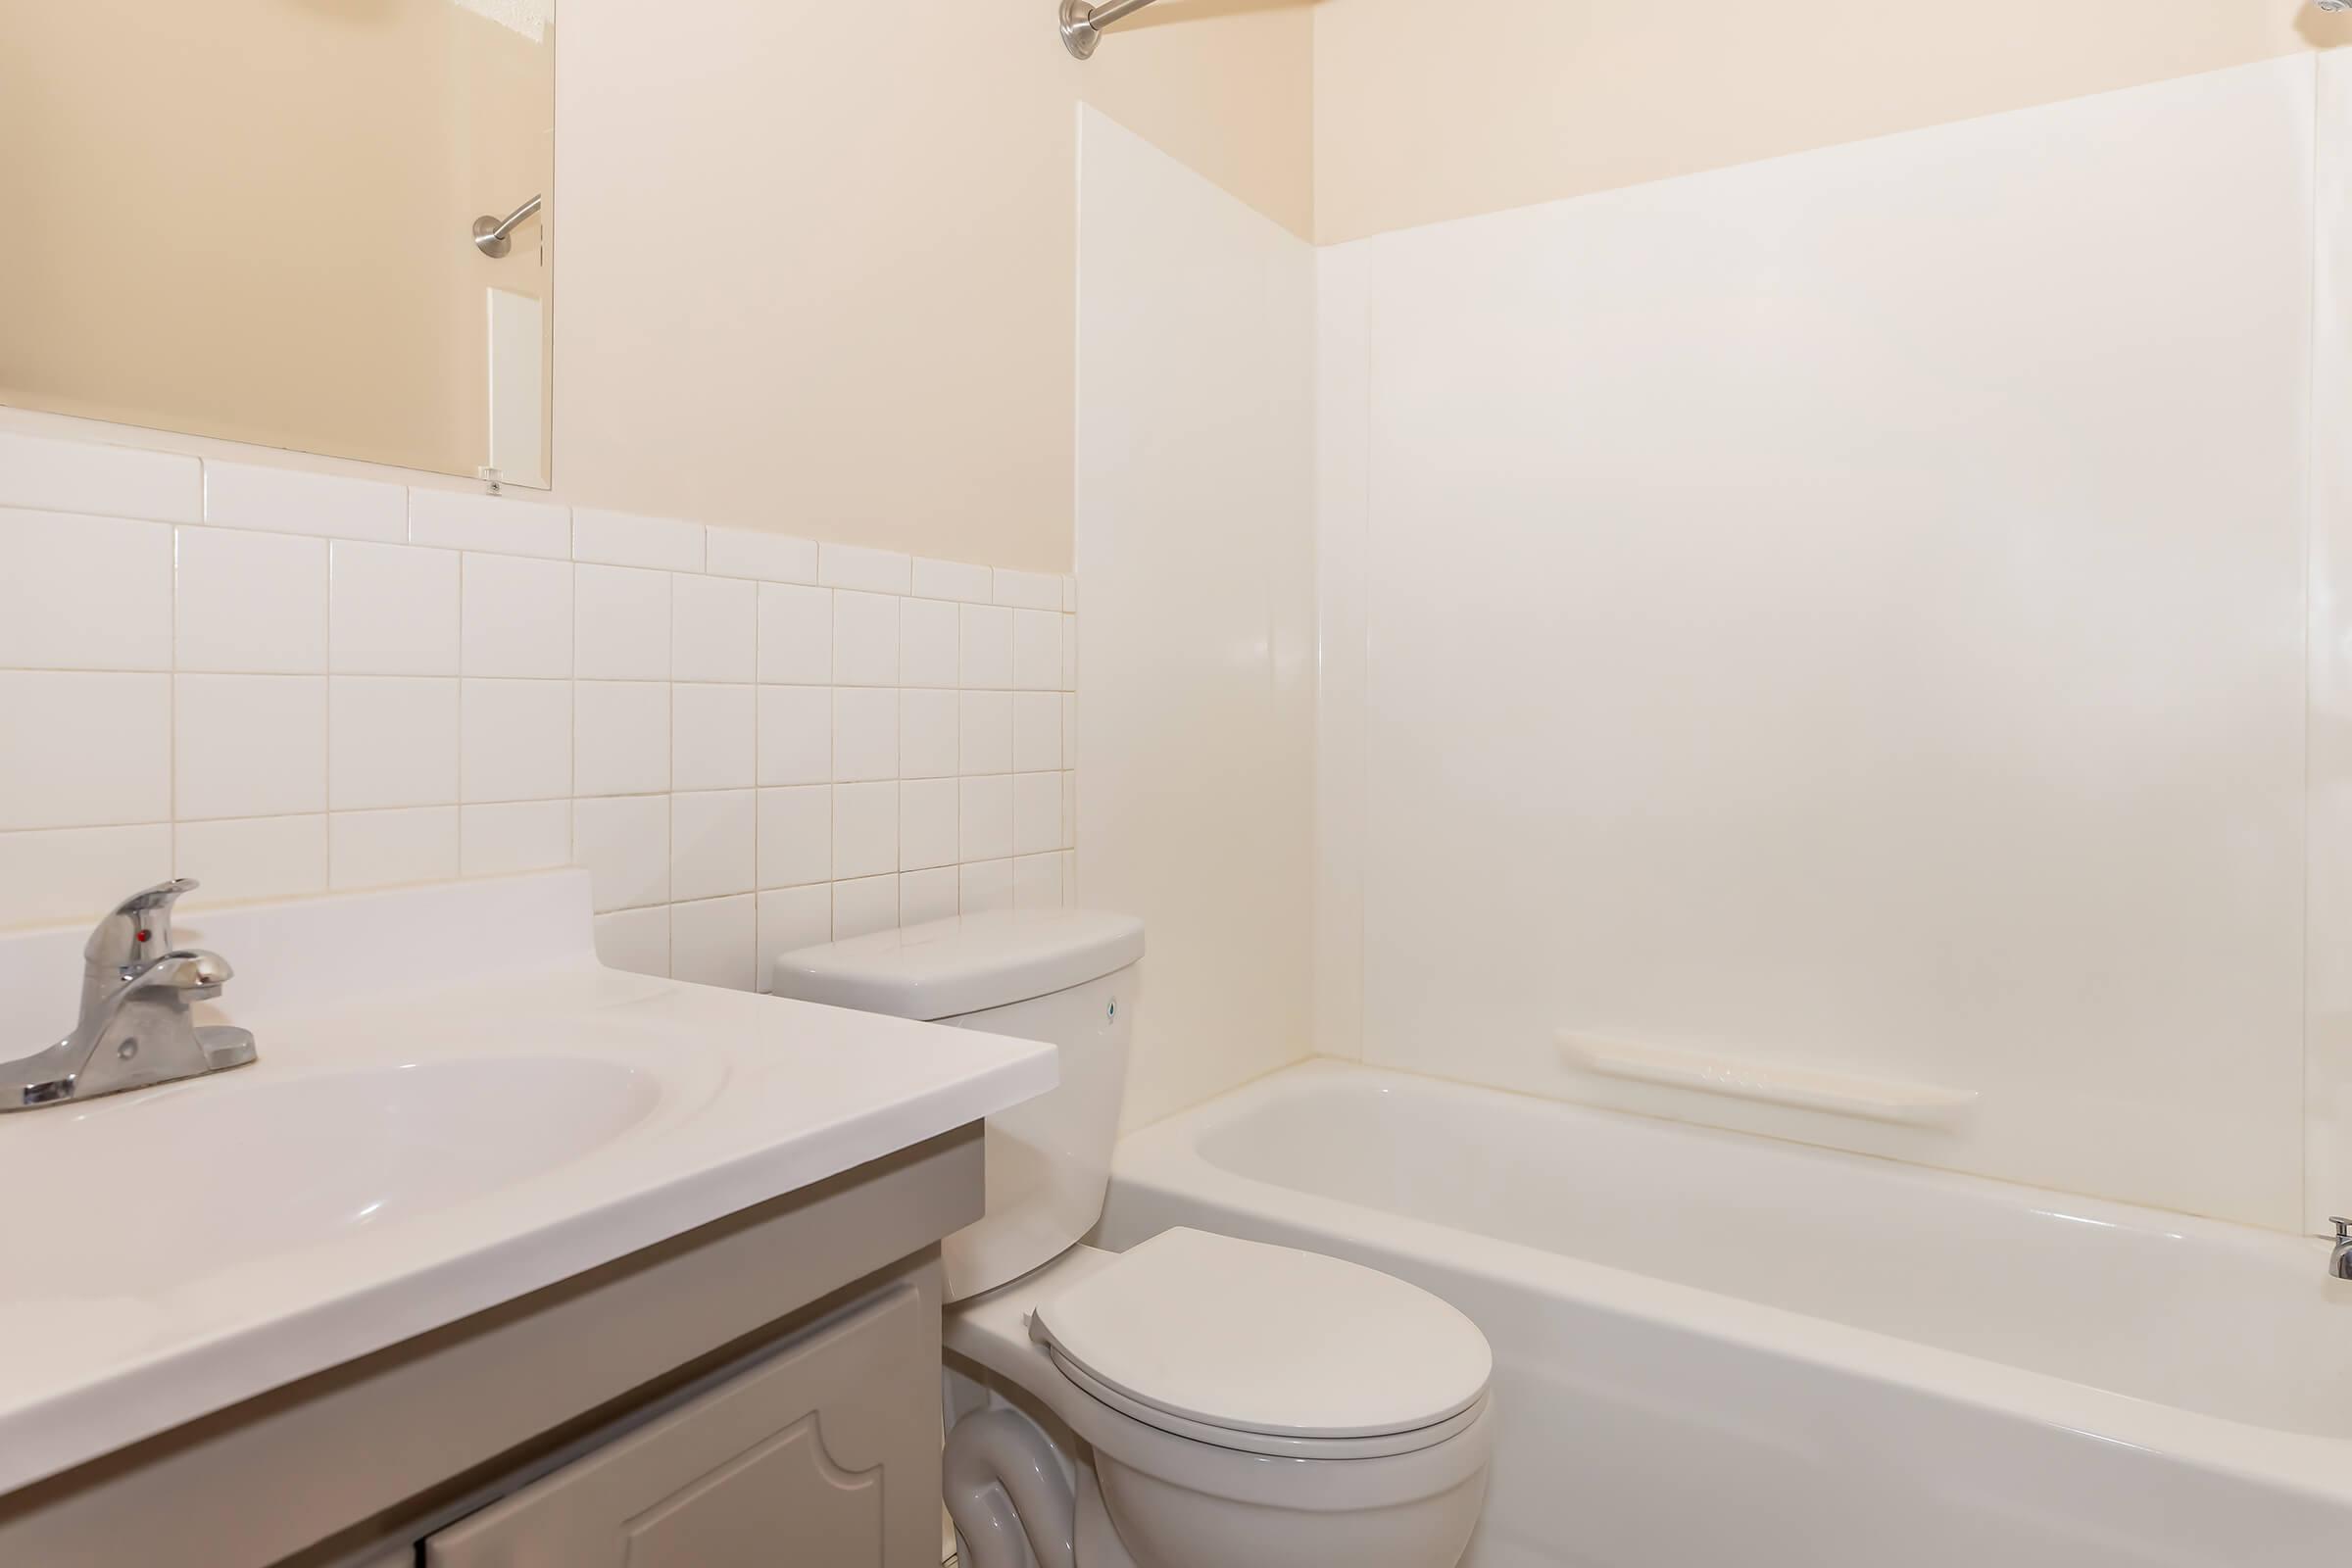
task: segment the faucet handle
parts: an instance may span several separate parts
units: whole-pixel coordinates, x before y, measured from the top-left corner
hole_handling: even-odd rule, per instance
[[[147,888],[126,898],[97,923],[84,946],[84,959],[91,968],[115,971],[172,951],[171,928],[172,907],[179,898],[199,885],[195,879],[178,878]]]
[[[2352,1219],[2340,1217],[2331,1217],[2330,1222],[2335,1228],[2337,1242],[2352,1242]]]

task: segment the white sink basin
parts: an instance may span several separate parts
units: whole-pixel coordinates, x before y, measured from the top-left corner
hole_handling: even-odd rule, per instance
[[[387,1226],[529,1180],[605,1147],[646,1119],[663,1099],[660,1081],[642,1066],[591,1057],[519,1055],[429,1061],[277,1078],[239,1073],[53,1113],[11,1129],[24,1135],[0,1144],[0,1191],[53,1194],[53,1201],[24,1206],[11,1217],[12,1247],[43,1259],[36,1294],[83,1299],[143,1294],[161,1281],[198,1278],[267,1254],[336,1242],[365,1227]]]
[[[613,972],[594,959],[586,873],[563,871],[214,911],[183,921],[178,937],[226,956],[237,972],[203,1020],[252,1029],[260,1060],[215,1076],[89,1102],[0,1115],[0,1192],[9,1195],[0,1262],[0,1342],[36,1350],[0,1361],[0,1494],[266,1391],[412,1338],[994,1114],[1054,1083],[1054,1051],[1030,1042]],[[0,1052],[57,1038],[75,1015],[85,929],[0,933]]]

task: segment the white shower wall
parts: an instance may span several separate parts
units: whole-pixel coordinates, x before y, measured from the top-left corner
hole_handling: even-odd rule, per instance
[[[2309,56],[1335,247],[1319,255],[1317,1046],[1426,1073],[1693,1119],[2285,1228],[2305,1221],[2307,837],[2351,839],[2306,808],[2316,64]],[[1560,1060],[1556,1030],[1976,1091],[1982,1100],[1956,1131],[1907,1129],[1589,1077]],[[2310,1078],[2315,1175],[2333,1146],[2340,1042],[2322,1032]]]

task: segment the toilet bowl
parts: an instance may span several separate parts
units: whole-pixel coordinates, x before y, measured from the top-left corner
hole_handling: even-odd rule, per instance
[[[773,988],[781,995],[1050,1042],[1060,1048],[1058,1088],[987,1123],[987,1215],[943,1245],[950,1302],[943,1333],[949,1359],[1015,1396],[951,1419],[944,1458],[947,1501],[969,1568],[1455,1568],[1478,1522],[1493,1446],[1490,1347],[1467,1317],[1428,1292],[1350,1261],[1179,1228],[1117,1254],[1081,1245],[1102,1211],[1141,981],[1143,926],[1129,917],[1073,910],[1000,912],[932,923],[779,956]],[[1077,1440],[1067,1454],[1047,1428]]]

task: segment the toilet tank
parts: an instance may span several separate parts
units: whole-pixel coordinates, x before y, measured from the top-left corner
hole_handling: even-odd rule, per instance
[[[1051,1261],[1079,1241],[1100,1217],[1105,1196],[1140,984],[1145,927],[1133,916],[1073,909],[1003,910],[927,923],[780,955],[774,962],[774,995],[1054,1044],[1058,1050],[1058,1087],[986,1121],[986,1214],[942,1244],[950,1300],[988,1292]]]

